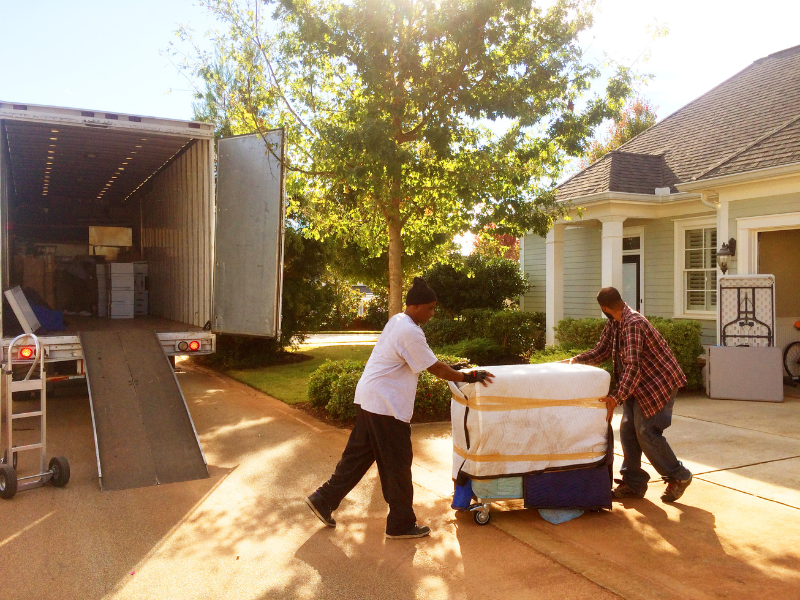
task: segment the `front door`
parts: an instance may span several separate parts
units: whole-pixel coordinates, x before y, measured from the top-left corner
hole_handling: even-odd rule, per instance
[[[641,256],[637,254],[635,255],[623,255],[623,288],[621,291],[622,298],[630,307],[637,311],[641,311]]]

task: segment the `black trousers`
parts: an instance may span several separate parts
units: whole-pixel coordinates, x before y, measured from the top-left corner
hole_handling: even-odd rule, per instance
[[[343,454],[331,478],[316,491],[330,510],[336,510],[344,498],[360,481],[372,465],[376,461],[384,499],[389,505],[386,533],[390,535],[401,535],[417,523],[413,508],[413,490],[411,468],[413,456],[409,424],[388,416],[371,413],[358,406],[356,423]]]

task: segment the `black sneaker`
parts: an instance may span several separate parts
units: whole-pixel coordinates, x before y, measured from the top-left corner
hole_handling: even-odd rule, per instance
[[[630,498],[635,498],[639,499],[644,498],[645,494],[634,491],[631,487],[619,479],[614,480],[619,484],[612,492],[613,499],[620,500]]]
[[[421,538],[427,536],[431,533],[430,527],[424,525],[422,526],[416,524],[403,534],[392,535],[387,533],[386,536],[387,539],[402,539]]]
[[[307,498],[306,503],[315,515],[325,524],[330,527],[335,527],[336,523],[331,514],[331,510],[326,507],[319,496],[318,492],[315,492]]]
[[[665,491],[661,496],[662,502],[669,503],[675,502],[680,498],[691,483],[692,479],[692,475],[687,479],[683,480],[679,480],[671,478],[664,478],[667,483],[667,487]]]

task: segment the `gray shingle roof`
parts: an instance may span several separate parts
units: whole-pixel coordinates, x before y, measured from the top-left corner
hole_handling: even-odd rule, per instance
[[[666,187],[696,179],[797,162],[800,155],[800,62],[800,45],[759,59],[746,68],[580,172],[559,186],[558,195],[561,200],[606,191],[645,193],[653,194],[655,187]]]

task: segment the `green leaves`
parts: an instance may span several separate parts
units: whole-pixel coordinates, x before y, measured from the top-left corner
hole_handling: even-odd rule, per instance
[[[403,252],[415,252],[439,236],[448,239],[457,233],[495,223],[500,233],[534,230],[542,234],[561,211],[551,193],[569,155],[581,155],[597,124],[618,112],[630,89],[630,76],[623,71],[609,82],[604,96],[587,97],[587,91],[600,74],[595,66],[584,62],[577,36],[591,24],[592,2],[558,0],[545,10],[528,0],[207,0],[203,3],[226,29],[212,38],[213,53],[197,47],[187,66],[207,86],[197,116],[216,122],[221,133],[242,133],[283,126],[287,133],[287,188],[308,220],[307,234],[357,244],[371,256],[383,255],[389,246],[389,223],[400,224]]]

